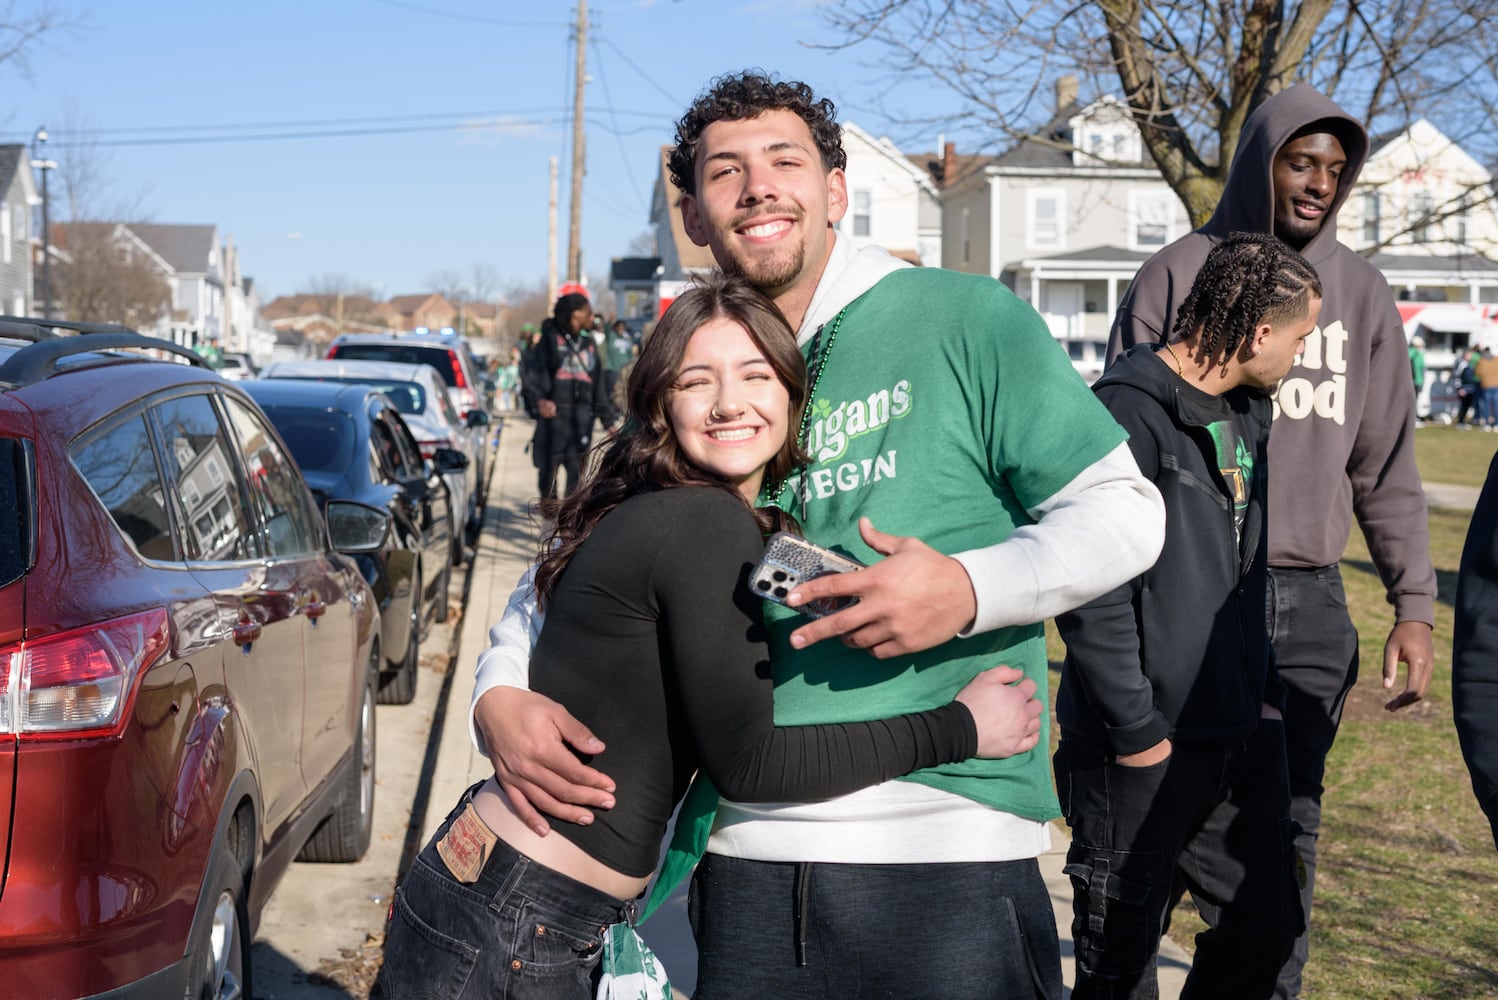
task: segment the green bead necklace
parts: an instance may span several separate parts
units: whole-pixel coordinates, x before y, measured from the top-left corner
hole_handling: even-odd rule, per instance
[[[823,328],[819,327],[813,339],[810,353],[815,366],[797,434],[804,450],[814,404],[819,386],[831,356],[836,337],[847,310],[846,307],[837,314],[829,331],[825,348],[820,344]],[[792,477],[788,476],[780,482],[762,489],[757,506],[781,506],[781,496]],[[808,489],[806,473],[807,466],[803,463],[800,468],[800,483],[799,496],[801,511],[801,520],[805,520],[808,498]]]

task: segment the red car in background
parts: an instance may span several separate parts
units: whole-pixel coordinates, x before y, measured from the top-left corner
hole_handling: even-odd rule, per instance
[[[249,997],[249,946],[263,905],[293,858],[347,862],[361,857],[369,844],[374,790],[374,703],[379,666],[378,619],[370,589],[344,551],[372,551],[391,529],[387,513],[356,503],[330,502],[324,518],[280,438],[251,399],[183,348],[117,328],[2,317],[0,321],[0,862],[0,994],[16,997]]]

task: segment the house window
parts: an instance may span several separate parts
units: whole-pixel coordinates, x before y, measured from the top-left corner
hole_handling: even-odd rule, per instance
[[[1470,196],[1464,195],[1460,199],[1453,217],[1455,232],[1455,242],[1460,246],[1466,246],[1469,232],[1469,212],[1471,205]]]
[[[1378,192],[1374,191],[1363,195],[1363,240],[1370,245],[1378,245],[1381,240],[1381,199]]]
[[[968,263],[971,258],[970,223],[970,208],[964,207],[961,212],[960,223],[961,249],[961,263]]]
[[[1029,246],[1036,248],[1060,248],[1063,244],[1062,220],[1064,215],[1064,194],[1056,190],[1038,189],[1029,193]]]
[[[866,237],[871,235],[872,192],[866,189],[860,190],[855,189],[853,193],[853,235]]]
[[[1432,196],[1427,192],[1417,192],[1411,196],[1409,213],[1413,243],[1427,243],[1433,240],[1432,213]]]
[[[1130,228],[1133,249],[1146,250],[1158,249],[1166,245],[1172,237],[1172,225],[1175,199],[1172,194],[1157,192],[1136,192],[1131,195],[1130,202],[1131,213]]]
[[[10,263],[12,259],[12,211],[9,204],[0,205],[0,261]]]

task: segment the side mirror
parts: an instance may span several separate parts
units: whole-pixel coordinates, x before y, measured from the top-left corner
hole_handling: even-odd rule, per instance
[[[376,552],[383,547],[392,529],[392,516],[385,510],[354,501],[329,499],[325,506],[325,519],[327,523],[331,545],[337,551],[349,554]]]
[[[467,455],[455,449],[447,448],[436,448],[433,457],[433,463],[439,473],[444,473],[461,471],[467,468],[469,464],[469,459]]]
[[[468,411],[465,415],[465,425],[470,428],[489,426],[490,422],[489,414],[483,410],[477,409]]]

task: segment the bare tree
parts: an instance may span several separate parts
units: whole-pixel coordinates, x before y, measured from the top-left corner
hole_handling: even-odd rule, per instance
[[[14,0],[6,0],[0,7],[0,64],[7,64],[24,77],[30,77],[29,52],[44,42],[47,36],[72,30],[81,23],[77,16],[64,13],[53,7],[46,5],[31,8],[28,12],[21,9],[22,5]]]
[[[1078,76],[1084,97],[1122,93],[1150,156],[1198,226],[1215,208],[1245,120],[1263,100],[1298,80],[1310,82],[1364,122],[1375,136],[1392,134],[1425,116],[1482,162],[1498,163],[1498,83],[1492,54],[1498,50],[1498,0],[1306,0],[1292,5],[1280,0],[1039,0],[1033,3],[991,3],[980,0],[851,0],[824,15],[845,38],[833,48],[870,43],[882,52],[880,63],[906,79],[916,78],[945,87],[958,96],[962,107],[945,124],[976,129],[996,143],[1029,135],[1052,114],[1051,87],[1059,76]]]
[[[628,246],[628,251],[631,256],[652,257],[657,255],[656,231],[652,228],[641,231],[632,238]]]
[[[169,313],[171,305],[171,288],[153,256],[130,240],[116,223],[76,222],[67,227],[68,264],[61,270],[61,298],[65,315],[72,320],[119,323],[137,329],[150,329]]]

